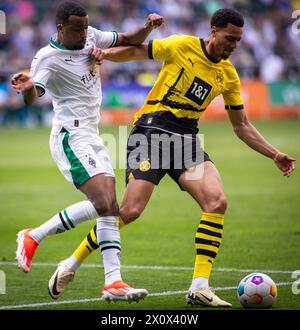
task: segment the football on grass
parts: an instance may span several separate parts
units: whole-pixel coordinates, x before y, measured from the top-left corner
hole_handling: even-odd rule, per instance
[[[277,296],[277,288],[275,282],[267,275],[263,273],[251,273],[244,277],[240,282],[237,291],[237,295],[239,300],[243,307],[248,308],[255,308],[259,309],[264,308],[270,308],[276,300]]]

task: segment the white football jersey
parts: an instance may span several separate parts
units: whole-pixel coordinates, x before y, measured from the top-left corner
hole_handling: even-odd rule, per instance
[[[56,35],[52,38],[49,45],[39,50],[32,62],[30,74],[36,86],[48,91],[52,97],[53,102],[54,114],[53,125],[60,125],[68,128],[80,123],[80,126],[88,126],[91,124],[98,124],[100,120],[100,115],[99,110],[102,100],[102,94],[99,67],[90,58],[88,54],[89,50],[94,47],[105,49],[114,46],[117,41],[117,32],[104,32],[88,26],[87,39],[84,48],[80,50],[69,50],[56,42]]]

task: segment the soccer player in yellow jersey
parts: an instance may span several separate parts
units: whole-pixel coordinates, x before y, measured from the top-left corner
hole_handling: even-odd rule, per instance
[[[272,160],[285,176],[290,176],[295,167],[295,159],[281,152],[266,141],[247,119],[240,93],[240,81],[237,73],[229,58],[242,37],[244,21],[240,13],[231,9],[220,9],[214,13],[211,19],[211,35],[205,40],[197,37],[182,35],[173,35],[165,39],[151,41],[146,45],[131,47],[121,47],[104,50],[104,58],[113,61],[141,60],[152,59],[162,61],[163,65],[158,77],[142,108],[136,113],[127,148],[127,169],[126,173],[127,187],[120,211],[120,227],[138,218],[147,204],[155,187],[166,174],[170,175],[180,188],[188,192],[197,202],[202,210],[202,214],[195,238],[196,257],[192,282],[186,297],[189,304],[203,305],[217,307],[231,307],[230,303],[219,298],[209,287],[209,279],[213,263],[219,250],[223,232],[224,216],[227,205],[219,172],[209,157],[201,148],[197,135],[197,123],[202,114],[215,97],[222,93],[230,121],[237,136],[251,148]],[[71,257],[62,263],[49,281],[49,289],[52,290],[56,278],[58,284],[55,290],[58,298],[69,282],[64,274],[65,269],[75,272],[90,252],[98,247],[95,233],[92,229]]]

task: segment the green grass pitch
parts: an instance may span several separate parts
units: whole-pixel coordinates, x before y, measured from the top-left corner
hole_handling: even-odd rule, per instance
[[[190,285],[194,260],[194,235],[200,219],[201,210],[188,194],[181,192],[173,181],[166,177],[156,189],[148,206],[139,220],[122,230],[122,251],[123,279],[133,286],[148,288],[150,296],[138,304],[132,303],[105,304],[97,300],[103,285],[103,270],[99,251],[93,253],[85,263],[91,267],[82,267],[63,296],[54,304],[47,292],[47,284],[59,261],[69,256],[95,222],[85,223],[66,233],[50,237],[44,240],[35,255],[32,270],[26,275],[13,264],[16,250],[15,235],[19,229],[37,226],[67,206],[84,199],[83,195],[72,187],[62,176],[51,158],[48,145],[49,129],[0,129],[0,270],[6,275],[6,294],[0,294],[0,308],[17,308],[5,306],[19,306],[23,309],[87,309],[110,310],[123,309],[194,310],[203,308],[186,306],[184,293]],[[205,135],[205,148],[221,173],[229,206],[225,221],[223,240],[220,251],[216,259],[211,279],[211,285],[221,297],[233,303],[233,309],[242,309],[236,297],[236,288],[242,277],[254,270],[262,270],[283,286],[278,286],[278,297],[273,309],[300,309],[300,295],[292,293],[292,272],[300,269],[300,172],[298,167],[290,179],[283,177],[272,161],[254,152],[235,137],[228,122],[205,122],[199,126]],[[295,119],[279,121],[260,121],[253,123],[273,145],[299,159],[300,121]],[[116,169],[118,202],[120,202],[125,189],[124,180],[124,171]],[[116,128],[101,128],[101,133],[118,135]],[[162,266],[156,269],[150,266]],[[299,291],[300,285],[294,285]]]

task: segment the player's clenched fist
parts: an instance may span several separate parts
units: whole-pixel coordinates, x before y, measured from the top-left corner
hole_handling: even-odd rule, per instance
[[[155,13],[153,13],[148,15],[147,21],[145,25],[147,27],[156,28],[164,24],[164,17]]]
[[[30,76],[27,74],[23,72],[19,72],[19,73],[13,75],[11,81],[12,88],[13,88],[19,92],[24,92],[34,87],[34,84]]]
[[[103,63],[104,55],[103,51],[99,48],[91,48],[88,53],[91,59],[95,61],[96,64],[101,65]]]

